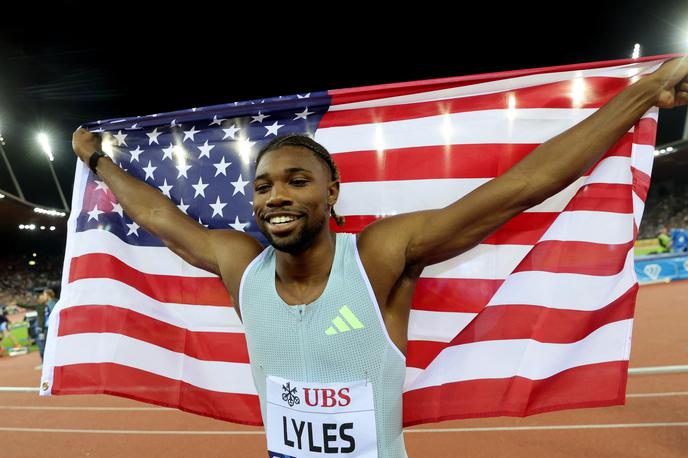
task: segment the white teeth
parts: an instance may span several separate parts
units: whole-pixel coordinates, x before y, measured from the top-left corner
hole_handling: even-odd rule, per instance
[[[284,223],[295,220],[296,218],[297,217],[289,216],[278,216],[270,218],[269,222],[272,224],[277,224]]]

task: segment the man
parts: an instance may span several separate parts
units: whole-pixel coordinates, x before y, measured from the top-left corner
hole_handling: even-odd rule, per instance
[[[667,253],[672,251],[672,240],[669,234],[669,229],[666,225],[661,228],[660,233],[658,236],[658,242],[660,246],[658,253]]]
[[[36,310],[37,312],[37,317],[34,332],[36,336],[36,341],[41,359],[43,360],[47,333],[48,331],[48,320],[49,316],[57,302],[54,291],[49,288],[45,288],[38,297],[38,302],[35,304],[18,304],[18,306],[22,308]],[[34,368],[39,371],[43,365],[39,365]]]
[[[74,152],[103,179],[129,216],[189,263],[220,276],[245,327],[254,380],[259,394],[270,456],[317,456],[334,453],[351,456],[405,456],[401,422],[401,397],[410,305],[415,285],[424,267],[449,259],[473,247],[512,217],[553,195],[578,178],[652,106],[671,107],[688,103],[688,61],[673,60],[627,89],[582,123],[541,145],[511,169],[445,208],[397,215],[374,222],[357,235],[331,233],[327,222],[339,195],[339,175],[327,150],[308,138],[300,136],[274,139],[256,158],[253,205],[258,226],[271,245],[265,249],[252,237],[239,231],[208,230],[181,211],[155,189],[130,177],[100,152],[100,138],[80,128],[73,136]]]

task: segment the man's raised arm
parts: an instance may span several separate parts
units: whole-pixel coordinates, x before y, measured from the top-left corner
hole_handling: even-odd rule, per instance
[[[218,275],[230,277],[225,279],[231,283],[240,276],[244,266],[243,260],[249,261],[262,250],[260,243],[248,234],[231,230],[209,230],[179,210],[173,202],[151,186],[129,175],[116,165],[107,156],[97,160],[96,169],[98,176],[106,183],[130,218],[143,228],[163,241],[165,245],[190,264]],[[97,151],[101,151],[101,137],[81,128],[73,133],[73,148],[78,157],[88,165],[92,154]],[[221,260],[233,259],[223,264]]]
[[[377,267],[400,273],[409,266],[423,266],[447,260],[473,247],[512,217],[557,193],[581,176],[653,106],[668,108],[688,104],[688,59],[682,58],[668,61],[652,74],[643,78],[619,94],[588,118],[570,129],[542,144],[501,176],[484,184],[461,199],[442,209],[414,212],[382,219],[370,225],[361,233],[359,246],[382,247],[385,253],[376,252],[375,259],[383,260],[386,265]]]

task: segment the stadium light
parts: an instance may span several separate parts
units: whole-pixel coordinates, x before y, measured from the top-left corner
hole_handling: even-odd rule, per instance
[[[52,163],[54,159],[48,136],[44,132],[38,133],[37,139],[42,148],[44,152],[47,156],[49,160],[49,166],[54,180],[65,210],[70,211],[69,207],[65,198],[53,167]]]
[[[52,231],[54,231],[56,229],[55,226],[50,226],[49,230]]]
[[[637,42],[634,46],[632,56],[633,59],[636,59],[640,57],[640,44],[638,43]]]
[[[49,160],[52,162],[54,159],[48,137],[45,133],[42,132],[38,134],[37,139],[42,148],[44,153],[48,156]]]

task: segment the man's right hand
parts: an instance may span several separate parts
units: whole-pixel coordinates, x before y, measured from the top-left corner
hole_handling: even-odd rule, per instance
[[[73,150],[82,161],[87,164],[92,154],[97,151],[100,151],[102,147],[102,138],[98,135],[90,132],[83,128],[79,128],[73,133],[72,142]]]

